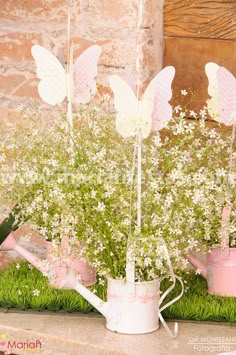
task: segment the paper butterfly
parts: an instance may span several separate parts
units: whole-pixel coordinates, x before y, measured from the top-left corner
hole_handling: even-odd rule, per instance
[[[234,125],[236,124],[236,79],[233,74],[229,72],[226,68],[218,66],[216,63],[208,62],[205,67],[206,74],[208,78],[209,83],[208,90],[208,94],[212,97],[208,101],[208,112],[211,117],[219,122],[223,123],[227,126]]]
[[[74,101],[78,104],[85,104],[89,102],[92,96],[96,94],[97,89],[95,80],[94,80],[97,75],[97,64],[101,53],[101,49],[98,45],[94,45],[85,50],[77,59],[73,67],[72,75],[68,74],[62,64],[54,55],[45,48],[39,45],[34,45],[31,50],[32,54],[37,66],[37,76],[41,80],[38,86],[38,92],[43,101],[53,106],[62,102],[69,95],[68,91],[70,90],[68,82],[68,75],[72,88],[72,96],[74,97]]]
[[[135,85],[128,83],[117,75],[113,75],[109,77],[109,83],[114,95],[114,104],[117,111],[116,122],[116,128],[123,138],[131,137],[136,135],[139,129],[141,129],[142,139],[144,139],[148,137],[152,129],[157,130],[164,128],[172,117],[172,109],[170,104],[168,103],[172,96],[171,86],[175,73],[174,67],[170,66],[160,71],[150,82],[143,95],[141,100],[138,100],[134,91]]]

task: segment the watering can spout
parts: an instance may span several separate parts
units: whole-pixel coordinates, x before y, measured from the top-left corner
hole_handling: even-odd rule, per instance
[[[84,286],[79,282],[78,278],[75,273],[74,270],[71,269],[64,279],[61,283],[60,288],[70,289],[74,289],[99,311],[104,317],[107,317],[107,303],[102,300],[91,291]]]
[[[35,256],[27,250],[19,245],[16,240],[14,236],[14,232],[19,226],[19,221],[17,224],[15,218],[15,213],[19,212],[19,205],[16,205],[13,209],[11,213],[3,221],[0,225],[0,250],[4,251],[13,250],[23,257],[25,259],[35,267],[42,273],[46,273],[46,270],[42,262],[39,258]]]
[[[4,251],[13,250],[23,257],[26,260],[41,272],[44,274],[46,273],[46,269],[44,266],[42,261],[37,257],[24,248],[19,245],[16,240],[13,233],[12,231],[7,237],[3,243],[1,245],[1,250],[6,250]]]
[[[205,264],[197,257],[191,253],[189,253],[186,257],[189,262],[190,262],[192,266],[201,271],[201,275],[206,279],[207,279],[207,268]]]

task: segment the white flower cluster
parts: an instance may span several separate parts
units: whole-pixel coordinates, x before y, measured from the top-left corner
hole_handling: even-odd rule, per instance
[[[132,244],[135,257],[137,280],[149,280],[166,272],[166,257],[163,246],[164,239],[175,268],[186,267],[185,253],[192,249],[198,249],[211,245],[219,245],[220,239],[219,233],[222,208],[230,191],[233,202],[235,198],[233,172],[230,180],[228,172],[230,140],[221,136],[216,130],[207,129],[205,121],[205,109],[201,110],[200,115],[190,110],[188,114],[181,106],[175,106],[175,116],[166,129],[153,134],[143,143],[142,162],[142,230],[140,235],[136,223],[137,205],[136,178],[131,182],[134,141],[124,141],[115,131],[115,117],[100,108],[95,110],[91,107],[78,113],[73,136],[74,145],[71,149],[68,135],[63,118],[45,129],[33,129],[38,134],[31,135],[32,127],[16,129],[13,133],[2,137],[0,148],[1,177],[0,184],[2,204],[18,202],[20,210],[15,220],[23,224],[27,222],[32,229],[36,229],[47,240],[60,241],[63,236],[68,236],[73,246],[78,241],[81,247],[78,252],[82,258],[88,258],[100,276],[109,275],[116,278],[125,277],[126,253],[128,239]],[[235,211],[233,208],[230,232],[232,246],[236,246]],[[187,91],[183,90],[182,95],[186,97]],[[34,296],[40,295],[35,289]],[[184,117],[193,117],[190,121]]]

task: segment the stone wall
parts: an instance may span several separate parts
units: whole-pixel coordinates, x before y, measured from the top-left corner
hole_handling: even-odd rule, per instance
[[[40,44],[55,53],[55,47],[60,46],[66,56],[67,30],[67,0],[0,0],[0,114],[1,120],[15,118],[17,109],[26,106],[32,106],[34,99],[38,100],[37,85],[38,81],[35,72],[35,66],[30,49],[33,44]],[[102,46],[102,55],[99,62],[99,73],[98,82],[103,86],[107,86],[107,76],[111,73],[122,73],[125,65],[130,64],[133,70],[135,70],[137,25],[138,17],[138,0],[72,0],[71,5],[71,36],[73,40],[75,58],[84,50],[91,45],[96,43]],[[144,83],[152,77],[162,67],[162,13],[163,1],[145,0],[139,40],[142,60],[142,79]]]
[[[174,95],[181,89],[190,87],[195,93],[196,105],[203,105],[207,97],[207,81],[204,70],[205,64],[209,61],[214,61],[226,67],[236,75],[235,63],[236,53],[236,7],[235,0],[216,0],[212,1],[196,0],[144,0],[144,8],[140,34],[140,45],[142,57],[142,77],[144,85],[163,65],[174,65],[176,69],[176,75],[173,83]],[[15,119],[17,107],[33,106],[33,100],[38,100],[37,85],[38,81],[35,72],[35,65],[31,55],[30,49],[32,45],[38,43],[55,53],[55,46],[61,46],[66,56],[67,26],[67,0],[0,0],[0,113],[1,121]],[[103,51],[99,63],[99,73],[98,82],[103,86],[107,86],[107,76],[112,73],[122,73],[125,65],[130,64],[133,70],[135,69],[136,51],[136,31],[138,19],[138,10],[139,0],[70,0],[72,16],[71,32],[75,48],[75,58],[85,49],[92,44],[97,43],[102,46]],[[164,17],[164,26],[161,24]]]

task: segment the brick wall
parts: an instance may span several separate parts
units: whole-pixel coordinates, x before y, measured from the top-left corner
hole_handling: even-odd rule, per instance
[[[219,65],[223,65],[236,74],[235,68],[236,48],[235,22],[236,8],[235,0],[216,0],[212,1],[200,0],[166,0],[163,6],[164,0],[144,0],[144,10],[140,36],[140,46],[143,57],[143,83],[149,80],[162,66],[162,57],[164,65],[174,65],[176,69],[176,76],[173,83],[174,95],[181,89],[190,87],[195,93],[196,105],[202,106],[207,96],[207,81],[204,69],[205,64],[209,61],[216,61]],[[56,45],[60,45],[66,55],[67,17],[67,0],[0,0],[0,119],[15,120],[17,106],[33,106],[33,100],[38,99],[35,66],[30,51],[32,45],[38,43],[53,51]],[[85,49],[93,43],[101,44],[103,51],[99,63],[99,83],[107,86],[107,76],[112,73],[122,73],[124,67],[128,62],[134,70],[136,53],[135,45],[136,41],[136,31],[139,0],[71,0],[72,14],[72,36],[75,47],[75,58]],[[162,52],[162,24],[163,8],[164,6],[164,58]]]
[[[38,100],[37,85],[38,81],[35,72],[35,65],[30,50],[33,44],[43,45],[53,52],[56,45],[60,45],[66,55],[67,21],[67,0],[0,0],[0,114],[1,120],[14,118],[17,107],[32,106],[34,99]],[[124,66],[129,63],[135,69],[135,56],[136,31],[138,12],[138,0],[72,0],[71,5],[72,20],[71,25],[71,36],[74,42],[75,58],[86,48],[95,43],[101,45],[103,51],[99,63],[99,83],[106,86],[108,73],[122,73]],[[143,71],[143,82],[148,80],[162,67],[162,13],[163,1],[147,0],[144,3],[144,10],[140,36],[140,46],[142,55]]]

